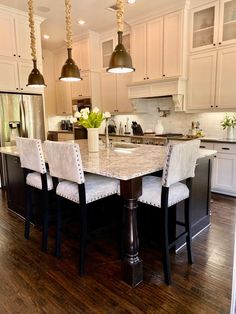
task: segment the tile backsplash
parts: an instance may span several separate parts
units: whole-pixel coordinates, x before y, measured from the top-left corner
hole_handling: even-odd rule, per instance
[[[200,121],[200,127],[203,131],[207,137],[226,138],[226,130],[223,130],[220,123],[224,117],[224,112],[191,113],[177,112],[174,111],[173,106],[170,99],[169,101],[170,114],[166,117],[160,117],[161,113],[158,112],[157,107],[159,107],[162,109],[168,109],[168,99],[164,99],[160,100],[156,99],[151,99],[149,100],[139,100],[138,106],[139,106],[138,110],[141,112],[143,107],[143,111],[146,111],[147,113],[138,113],[134,115],[119,115],[113,116],[117,126],[117,132],[121,121],[124,128],[128,117],[129,119],[129,129],[131,125],[132,121],[136,121],[141,125],[144,132],[149,129],[154,130],[158,120],[161,120],[162,124],[164,128],[164,133],[178,133],[187,134],[192,125],[192,121]]]

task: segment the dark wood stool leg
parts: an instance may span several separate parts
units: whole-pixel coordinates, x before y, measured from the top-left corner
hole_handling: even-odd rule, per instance
[[[56,235],[55,252],[55,256],[59,258],[61,255],[61,200],[60,196],[57,195],[56,198],[57,207],[56,210],[57,211],[56,216]]]
[[[172,284],[171,283],[171,278],[170,263],[169,248],[169,244],[168,225],[168,207],[166,206],[167,207],[162,210],[164,210],[163,215],[163,236],[162,250],[163,258],[163,266],[165,283],[168,285]]]
[[[43,224],[42,241],[42,251],[46,251],[47,250],[48,238],[48,191],[44,190],[42,192],[42,197],[43,197],[42,201],[43,205]]]
[[[162,249],[163,261],[164,279],[166,284],[169,285],[171,284],[171,276],[170,265],[169,246],[169,240],[168,221],[168,199],[169,189],[166,187],[162,187],[161,205],[162,217]]]
[[[78,189],[80,202],[80,245],[79,252],[80,256],[79,257],[79,275],[82,276],[85,274],[85,258],[86,252],[87,232],[87,213],[86,200],[85,187],[84,183],[78,185]]]
[[[32,216],[32,190],[31,186],[27,185],[26,186],[26,211],[25,226],[24,235],[26,239],[29,239],[30,229],[30,224]]]
[[[185,200],[185,221],[187,236],[186,235],[187,251],[189,265],[193,263],[192,250],[192,244],[191,246],[192,239],[191,230],[190,213],[190,200],[189,198]]]
[[[80,247],[79,266],[79,275],[82,276],[85,274],[85,259],[86,251],[87,233],[87,212],[86,205],[81,205],[80,208]]]

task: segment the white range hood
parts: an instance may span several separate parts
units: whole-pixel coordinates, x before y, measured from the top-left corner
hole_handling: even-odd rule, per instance
[[[186,91],[186,79],[178,78],[168,79],[157,81],[157,80],[141,82],[142,83],[134,83],[128,86],[128,99],[150,98],[154,98],[166,96],[172,96],[173,101],[175,106],[175,111],[184,111],[184,102]]]

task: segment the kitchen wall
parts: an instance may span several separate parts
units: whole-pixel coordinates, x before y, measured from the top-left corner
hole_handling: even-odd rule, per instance
[[[226,137],[226,130],[223,130],[220,123],[224,116],[224,112],[220,112],[214,113],[215,112],[201,113],[194,113],[174,112],[174,107],[171,98],[165,98],[161,99],[151,99],[145,100],[141,99],[133,101],[136,108],[140,113],[134,115],[118,115],[113,117],[116,123],[118,131],[120,122],[122,122],[123,128],[126,123],[126,119],[129,118],[129,127],[132,121],[136,121],[142,125],[143,131],[150,129],[154,130],[158,119],[161,120],[164,128],[164,132],[170,132],[186,134],[191,127],[191,121],[199,121],[202,129],[207,137],[213,137],[222,138]],[[158,113],[157,107],[160,107],[162,109],[171,109],[170,114],[166,117],[160,117],[160,113]],[[141,112],[147,111],[147,113],[141,113]]]

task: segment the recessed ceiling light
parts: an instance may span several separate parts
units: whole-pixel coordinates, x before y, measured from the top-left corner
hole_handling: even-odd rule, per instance
[[[127,2],[130,4],[133,4],[137,1],[135,0],[128,0]]]
[[[49,40],[50,36],[46,34],[45,35],[44,33],[43,38],[47,40],[48,38]]]
[[[78,24],[80,25],[84,25],[85,23],[85,21],[83,20],[78,20]]]

